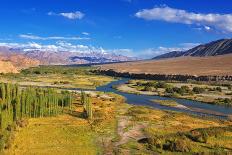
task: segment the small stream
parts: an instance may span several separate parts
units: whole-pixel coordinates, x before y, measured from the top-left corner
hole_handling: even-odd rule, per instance
[[[165,97],[147,95],[143,95],[139,94],[140,95],[128,93],[118,91],[118,90],[112,88],[113,85],[118,85],[126,83],[129,79],[123,78],[122,79],[115,81],[112,82],[106,85],[102,86],[96,88],[97,91],[108,92],[112,92],[120,95],[125,97],[127,104],[140,105],[152,107],[163,110],[167,110],[178,111],[192,114],[200,116],[213,117],[219,118],[222,119],[226,119],[228,115],[232,115],[232,108],[223,106],[215,105],[208,104],[196,101],[189,100],[185,99],[181,99]],[[151,101],[151,100],[155,100],[173,100],[184,106],[188,107],[190,109],[183,109],[172,107],[162,106]]]

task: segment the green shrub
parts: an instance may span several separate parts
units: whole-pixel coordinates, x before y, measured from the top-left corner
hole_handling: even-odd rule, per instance
[[[220,105],[228,106],[232,106],[232,99],[226,98],[220,98],[216,99],[214,103]]]
[[[189,141],[186,137],[185,138],[184,136],[173,140],[168,140],[163,146],[164,150],[166,150],[174,152],[191,152],[192,150],[191,145]]]
[[[164,83],[166,82],[161,81],[157,83],[156,83],[155,87],[158,88],[167,88],[168,86],[168,84]]]
[[[228,90],[232,90],[232,86],[230,84],[228,87]]]
[[[153,87],[149,86],[145,86],[143,90],[144,91],[153,91],[154,90]]]
[[[197,94],[201,94],[201,93],[205,92],[205,89],[200,87],[194,87],[193,90],[193,92]]]
[[[216,87],[216,91],[222,92],[222,88],[220,87]]]
[[[211,137],[215,137],[219,136],[228,131],[231,132],[232,132],[232,126],[227,126],[229,127],[218,127],[202,128],[192,130],[188,133],[185,135],[189,138],[194,141],[198,142],[207,143],[208,138]]]

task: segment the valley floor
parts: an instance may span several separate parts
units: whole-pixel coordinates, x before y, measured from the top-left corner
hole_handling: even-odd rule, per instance
[[[123,103],[123,99],[119,96],[112,94],[104,94],[100,93],[97,97],[92,98],[94,109],[94,119],[91,123],[82,117],[82,108],[78,105],[79,99],[75,102],[75,111],[71,114],[60,115],[59,117],[29,119],[29,123],[27,127],[18,129],[14,139],[9,149],[4,152],[6,155],[17,154],[15,155],[40,154],[84,154],[88,155],[95,154],[148,154],[161,153],[170,154],[173,152],[189,152],[193,153],[200,152],[219,152],[223,153],[232,151],[232,122],[228,121],[223,121],[211,119],[204,119],[181,113],[175,112],[157,110],[141,106],[134,106]],[[191,138],[189,135],[201,137],[201,129],[208,135],[205,140]],[[178,145],[177,148],[169,146],[169,141],[175,143],[172,145]],[[179,147],[179,142],[184,143]],[[170,147],[165,148],[166,145]]]
[[[192,154],[201,152],[223,154],[232,152],[232,121],[226,120],[208,119],[190,115],[179,112],[167,111],[163,111],[143,106],[138,106],[126,104],[123,97],[112,93],[94,92],[85,92],[89,93],[93,111],[93,120],[88,120],[84,117],[83,106],[81,103],[81,97],[78,91],[73,91],[75,100],[71,111],[57,117],[39,118],[28,119],[28,125],[22,128],[18,127],[13,135],[12,141],[10,141],[3,153],[7,155],[47,154],[56,155],[84,154],[88,155],[103,154],[120,154],[124,155],[137,154],[142,154],[146,155],[163,153],[164,154]],[[41,82],[54,86],[59,86],[67,88],[73,88],[78,86],[93,89],[97,86],[106,84],[114,79],[106,76],[93,75],[84,68],[75,68],[45,67],[40,68],[34,68],[27,70],[19,75],[3,75],[1,79],[11,82],[15,80],[15,82],[35,82],[39,87]],[[119,88],[127,92],[138,93],[142,93],[152,95],[157,92],[138,90],[141,89],[134,84],[137,82],[132,80],[130,85],[124,85]],[[219,95],[222,94],[231,93],[230,89],[222,87],[222,92],[215,92]],[[161,105],[175,106],[178,104],[166,102],[160,102]],[[175,87],[183,86],[177,83]],[[194,87],[195,85],[190,86],[190,88]],[[165,89],[160,89],[161,92]]]

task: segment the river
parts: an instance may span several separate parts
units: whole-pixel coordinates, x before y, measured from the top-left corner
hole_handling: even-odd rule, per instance
[[[111,87],[114,85],[118,85],[126,83],[129,79],[123,78],[116,81],[114,81],[106,85],[101,86],[96,88],[97,91],[108,92],[112,92],[122,96],[125,97],[127,103],[129,104],[147,106],[152,107],[157,109],[166,110],[178,111],[192,114],[200,116],[215,117],[222,119],[226,119],[228,116],[232,114],[232,108],[223,106],[207,104],[205,103],[184,99],[171,98],[165,97],[155,96],[136,94],[121,92]],[[172,107],[163,106],[155,103],[150,100],[170,100],[170,99],[175,101],[184,106],[188,107],[190,109],[183,109]]]

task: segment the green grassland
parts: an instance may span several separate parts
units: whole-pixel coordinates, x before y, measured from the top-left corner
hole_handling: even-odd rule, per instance
[[[80,103],[80,95],[78,94],[75,95],[76,99],[73,105],[74,112],[70,113],[62,114],[57,117],[37,118],[33,118],[28,120],[28,125],[22,128],[18,127],[11,142],[8,149],[4,149],[4,154],[15,154],[19,155],[32,154],[85,154],[92,155],[99,154],[112,153],[113,149],[112,141],[117,138],[116,127],[117,123],[116,118],[116,111],[118,107],[122,104],[124,100],[119,96],[112,94],[106,94],[102,95],[101,93],[96,96],[91,98],[93,106],[93,120],[87,120],[83,115],[83,107]]]
[[[27,86],[31,85],[36,86],[43,86],[61,88],[77,88],[94,89],[98,86],[100,86],[108,83],[114,80],[112,77],[97,75],[96,75],[91,72],[91,70],[95,69],[92,67],[86,67],[66,66],[41,66],[39,67],[31,68],[21,71],[21,73],[17,74],[4,74],[0,75],[0,82],[6,82],[17,83],[22,86]]]

